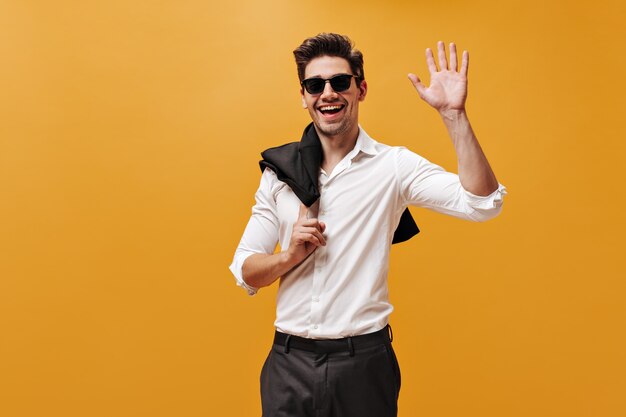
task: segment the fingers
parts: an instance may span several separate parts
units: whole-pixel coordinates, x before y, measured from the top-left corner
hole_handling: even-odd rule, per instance
[[[307,241],[305,242],[310,242],[318,246],[326,246],[326,241],[321,232],[318,228],[312,227],[301,227],[296,230],[296,239],[302,242]]]
[[[427,47],[426,52],[426,60],[429,71],[431,75],[437,72],[437,66],[436,68],[434,57],[431,49]]]
[[[437,45],[438,51],[438,57],[440,70],[444,71],[442,70],[448,69],[448,65],[446,57],[445,48],[443,41],[439,41]]]
[[[438,41],[437,45],[439,70],[437,68],[432,50],[429,48],[426,49],[426,58],[427,66],[431,75],[439,71],[450,70],[455,72],[457,71],[464,75],[467,75],[469,62],[469,53],[463,50],[460,70],[458,67],[458,55],[456,46],[453,42],[449,44],[450,52],[450,61],[449,66],[446,55],[445,45],[442,41]],[[410,75],[409,77],[417,88],[416,83]]]
[[[410,80],[420,96],[421,97],[423,97],[423,94],[426,89],[426,88],[422,83],[418,76],[414,74],[410,73],[408,76],[409,80]]]
[[[450,43],[450,62],[449,69],[452,71],[457,71],[457,55],[456,46],[454,43]]]
[[[319,222],[317,218],[308,218],[308,210],[307,206],[301,203],[299,208],[298,219],[293,227],[292,238],[295,238],[299,243],[309,242],[317,246],[323,246],[327,244],[322,234],[325,230],[326,226],[323,222]]]
[[[469,60],[469,52],[467,51],[463,51],[461,67],[460,72],[463,75],[467,76],[468,72]]]

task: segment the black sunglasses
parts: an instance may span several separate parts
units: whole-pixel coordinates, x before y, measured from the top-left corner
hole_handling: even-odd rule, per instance
[[[301,84],[309,94],[316,95],[322,93],[324,90],[326,82],[330,82],[332,89],[336,92],[342,92],[348,90],[350,87],[352,78],[358,78],[357,76],[349,74],[338,74],[328,79],[324,79],[320,77],[309,78],[302,81]]]

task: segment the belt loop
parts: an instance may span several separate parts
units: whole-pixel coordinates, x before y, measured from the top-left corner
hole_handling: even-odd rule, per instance
[[[289,344],[291,336],[291,334],[288,334],[285,341],[284,349],[284,353],[287,354],[289,353]]]
[[[388,330],[390,342],[393,342],[393,332],[390,324],[387,325],[388,329]]]
[[[348,345],[351,357],[354,356],[355,352],[354,353],[354,348],[352,340],[352,337],[348,337]]]

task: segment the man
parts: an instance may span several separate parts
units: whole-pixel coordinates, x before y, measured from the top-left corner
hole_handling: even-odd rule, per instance
[[[358,124],[358,110],[367,93],[362,56],[347,37],[336,34],[321,34],[306,40],[294,51],[301,85],[302,104],[314,122],[305,131],[301,142],[264,151],[263,173],[250,219],[230,267],[238,283],[251,294],[281,278],[277,299],[276,331],[274,344],[261,373],[262,416],[334,416],[377,417],[396,416],[400,381],[400,370],[392,347],[388,319],[393,308],[388,299],[387,280],[389,250],[399,229],[406,226],[403,215],[408,205],[424,207],[446,214],[475,221],[484,221],[499,214],[505,189],[497,181],[470,126],[465,110],[469,53],[464,52],[459,66],[455,44],[450,44],[450,59],[448,64],[443,43],[438,43],[438,71],[431,49],[425,51],[431,78],[430,86],[426,87],[415,74],[408,74],[420,97],[439,112],[457,152],[459,176],[450,173],[405,148],[388,146],[371,139]],[[278,242],[283,251],[273,253]],[[319,159],[310,158],[319,149]]]

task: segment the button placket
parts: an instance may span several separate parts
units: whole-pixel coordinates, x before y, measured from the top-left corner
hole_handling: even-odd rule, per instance
[[[311,329],[318,330],[321,318],[320,303],[315,301],[315,299],[319,300],[319,297],[323,283],[322,266],[323,268],[323,256],[321,256],[320,246],[312,255],[314,259],[313,283],[310,305]]]
[[[310,301],[310,322],[309,332],[318,333],[322,325],[322,315],[320,299],[321,293],[324,283],[325,246],[319,246],[312,255],[314,264],[313,277],[313,282]],[[320,197],[316,203],[318,221],[324,221],[323,217],[326,213],[324,206],[324,193],[328,186],[329,178],[326,174],[322,172],[319,177]]]

